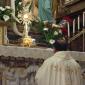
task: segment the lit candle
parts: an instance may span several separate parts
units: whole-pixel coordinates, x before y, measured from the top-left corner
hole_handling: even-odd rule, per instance
[[[80,28],[80,16],[78,16],[78,32]]]
[[[73,21],[73,35],[75,32],[75,18]]]
[[[68,32],[68,37],[70,37],[70,26],[69,22],[67,22]]]
[[[13,10],[13,14],[15,17],[15,0],[11,0],[11,7]]]
[[[85,25],[85,12],[83,12],[83,28]]]

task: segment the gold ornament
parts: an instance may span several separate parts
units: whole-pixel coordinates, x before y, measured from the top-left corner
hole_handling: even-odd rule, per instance
[[[29,36],[25,36],[22,40],[22,46],[29,47],[31,47],[33,42],[32,38]]]

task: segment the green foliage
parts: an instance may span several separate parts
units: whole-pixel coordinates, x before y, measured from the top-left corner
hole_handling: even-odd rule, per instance
[[[41,39],[42,41],[40,42],[49,43],[47,44],[51,46],[55,41],[55,40],[63,38],[62,30],[59,28],[49,28],[44,25],[43,21],[38,20],[40,21],[38,23],[37,21],[37,28],[39,33],[41,33]],[[33,24],[35,27],[36,23]]]
[[[12,9],[8,6],[4,6],[6,7],[0,7],[0,20],[7,21],[11,19],[12,11]]]
[[[21,0],[15,0],[15,6],[16,16],[19,14],[17,13],[23,9]]]

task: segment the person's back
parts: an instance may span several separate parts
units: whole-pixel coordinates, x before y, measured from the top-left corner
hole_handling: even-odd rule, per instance
[[[67,52],[65,51],[60,51],[62,52],[57,52],[55,55],[50,58],[49,58],[46,60],[45,61],[38,71],[36,75],[36,77],[38,85],[81,85],[81,69],[79,65],[68,53],[68,50]]]
[[[36,75],[36,78],[35,76],[38,85],[82,85],[81,82],[82,84],[81,73],[81,69],[79,65],[72,57],[69,52],[71,51],[59,51],[61,52],[56,52],[53,56],[44,61],[43,65],[40,67]]]

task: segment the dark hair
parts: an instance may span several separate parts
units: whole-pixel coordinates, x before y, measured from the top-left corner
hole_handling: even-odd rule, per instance
[[[67,40],[56,40],[54,44],[53,44],[55,51],[66,51],[68,47],[68,45],[66,41]]]

